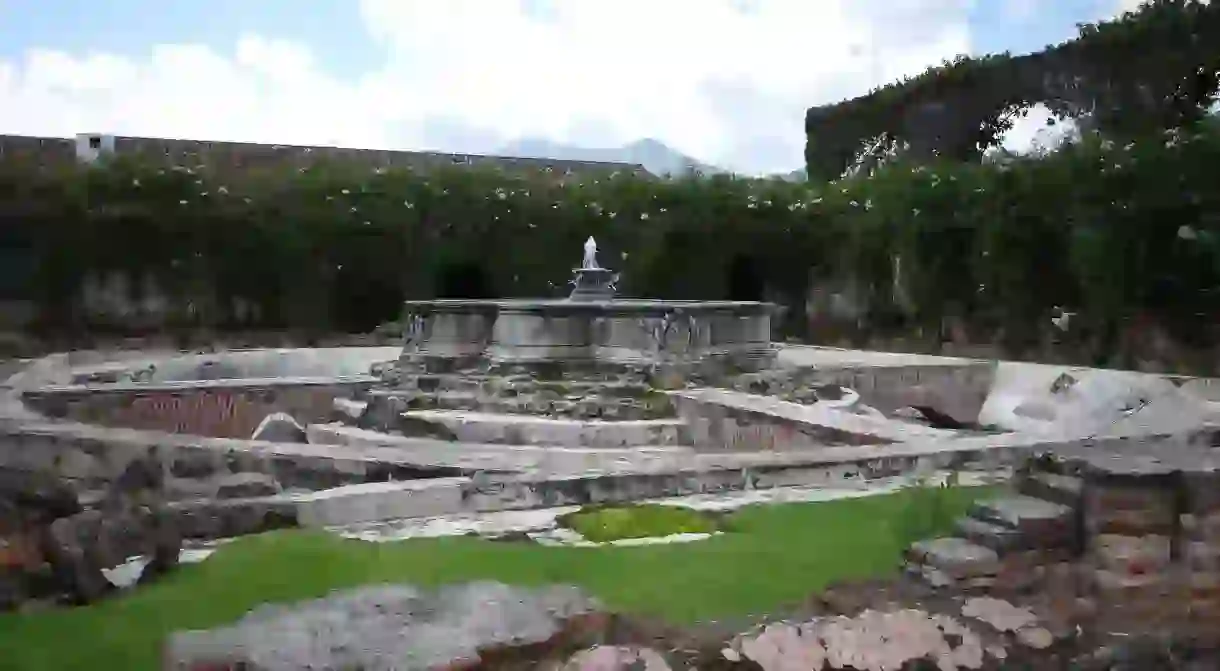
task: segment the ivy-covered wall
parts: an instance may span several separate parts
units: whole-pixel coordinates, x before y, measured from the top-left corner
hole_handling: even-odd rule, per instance
[[[1189,127],[1202,119],[1220,91],[1220,4],[1201,0],[1146,0],[1141,6],[1110,21],[1080,25],[1077,38],[1032,54],[1013,56],[1007,53],[977,57],[960,57],[912,77],[879,88],[857,98],[809,109],[806,116],[806,167],[811,179],[832,179],[840,175],[866,140],[884,135],[910,145],[910,156],[926,160],[934,156],[976,162],[986,148],[996,146],[1017,115],[1040,102],[1060,115],[1084,119],[1087,126],[1113,139],[1141,137],[1158,130]]]
[[[948,320],[965,324],[977,340],[1001,342],[1017,353],[1045,338],[1057,306],[1077,313],[1068,337],[1090,337],[1107,356],[1122,346],[1120,335],[1129,325],[1151,320],[1182,341],[1210,347],[1220,294],[1220,190],[1215,188],[1220,136],[1213,125],[1129,143],[1089,139],[1044,157],[994,164],[943,162],[890,164],[870,176],[820,184],[718,177],[652,181],[628,175],[545,181],[496,172],[456,169],[426,173],[321,165],[238,181],[210,174],[206,166],[170,169],[120,162],[103,167],[42,171],[12,163],[0,165],[0,221],[4,240],[20,241],[35,259],[30,277],[10,283],[36,302],[40,328],[60,332],[102,327],[81,310],[82,287],[107,273],[127,276],[133,294],[153,285],[172,299],[153,328],[288,328],[321,331],[359,331],[396,317],[401,299],[477,291],[494,296],[562,296],[586,236],[597,237],[603,264],[622,271],[624,294],[671,298],[740,298],[749,281],[791,305],[785,332],[822,340],[802,311],[810,287],[851,287],[866,310],[859,325],[870,331],[936,334]]]

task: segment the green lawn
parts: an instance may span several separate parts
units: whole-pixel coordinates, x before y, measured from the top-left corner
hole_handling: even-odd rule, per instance
[[[558,523],[577,532],[586,539],[593,542],[607,542],[626,539],[661,537],[678,534],[699,533],[713,533],[720,529],[715,516],[691,509],[657,504],[641,504],[643,505],[592,506],[559,518]]]
[[[321,532],[280,532],[238,540],[200,564],[184,567],[160,583],[91,607],[0,618],[0,668],[28,671],[152,671],[159,668],[160,644],[167,632],[188,628],[204,628],[232,621],[260,603],[319,597],[334,588],[390,581],[430,584],[477,579],[494,579],[517,584],[568,583],[582,585],[617,610],[662,615],[676,621],[760,612],[800,600],[832,581],[881,575],[894,571],[902,549],[913,536],[943,525],[987,489],[945,489],[934,522],[910,503],[928,498],[907,493],[826,503],[759,506],[744,509],[730,518],[731,533],[695,543],[613,548],[555,548],[461,537],[377,544],[346,540]]]

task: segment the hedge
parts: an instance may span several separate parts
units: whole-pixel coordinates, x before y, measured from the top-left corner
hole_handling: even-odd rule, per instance
[[[898,327],[935,332],[948,316],[963,319],[975,330],[1019,350],[1041,338],[1057,305],[1079,312],[1078,321],[1111,342],[1125,322],[1148,315],[1182,339],[1209,340],[1202,316],[1216,311],[1219,273],[1220,196],[1214,172],[1220,163],[1220,135],[1211,124],[1194,134],[1173,133],[1121,146],[1092,137],[1042,158],[1024,158],[1001,164],[891,164],[868,176],[819,185],[723,177],[656,180],[624,175],[570,180],[456,168],[424,174],[329,165],[236,179],[199,166],[166,168],[116,161],[104,167],[41,171],[14,164],[0,165],[0,218],[5,241],[26,246],[38,261],[26,287],[46,329],[83,329],[78,290],[87,275],[112,271],[154,278],[180,308],[175,324],[360,331],[396,317],[402,298],[462,293],[502,296],[561,296],[586,236],[597,237],[603,264],[622,271],[624,294],[687,299],[744,298],[740,277],[756,274],[770,295],[790,305],[787,332],[800,335],[809,326],[802,309],[810,286],[856,287],[876,329],[887,314]],[[241,323],[231,306],[239,298],[259,309],[253,324]],[[895,299],[895,258],[900,259],[899,299]]]

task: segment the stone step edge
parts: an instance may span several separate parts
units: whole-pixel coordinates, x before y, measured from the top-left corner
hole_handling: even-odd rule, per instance
[[[1019,475],[1016,482],[1019,494],[1074,508],[1079,506],[1082,500],[1084,483],[1082,478],[1074,476],[1035,471]]]
[[[541,416],[515,413],[503,413],[446,409],[411,409],[400,413],[401,416],[416,419],[441,422],[463,420],[470,423],[494,423],[498,422],[518,424],[529,424],[561,426],[618,427],[626,426],[685,427],[686,422],[678,418],[645,419],[639,420],[613,420],[593,418],[589,419]]]
[[[1038,497],[1017,493],[992,497],[974,502],[970,507],[967,515],[977,520],[1016,530],[1020,528],[1012,524],[1000,515],[992,514],[993,506],[1001,502],[1018,500],[1025,501],[1036,501],[1038,505],[1052,506],[1061,509],[1063,515],[1070,516],[1073,512],[1071,507],[1066,505]]]

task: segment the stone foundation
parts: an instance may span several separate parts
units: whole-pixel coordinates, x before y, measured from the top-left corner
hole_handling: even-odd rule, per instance
[[[249,438],[266,415],[278,412],[288,413],[301,423],[327,421],[332,413],[334,398],[362,394],[374,385],[374,377],[354,376],[346,379],[324,378],[286,378],[270,380],[227,380],[166,383],[131,383],[43,387],[23,393],[23,400],[32,409],[48,417],[103,426],[150,430],[222,438]]]
[[[1220,452],[1181,440],[1101,440],[1057,448],[1028,463],[1018,481],[1019,496],[1007,496],[978,505],[969,518],[958,523],[958,537],[936,539],[915,544],[909,554],[911,569],[935,585],[1013,593],[1044,581],[1055,570],[1068,580],[1059,584],[1088,602],[1089,608],[1110,632],[1201,637],[1220,645]]]

